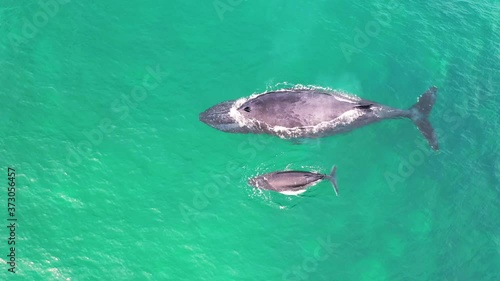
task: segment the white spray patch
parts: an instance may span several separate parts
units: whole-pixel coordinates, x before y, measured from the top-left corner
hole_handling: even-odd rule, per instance
[[[255,93],[250,96],[236,100],[229,111],[229,115],[237,122],[240,127],[255,128],[261,129],[266,128],[281,138],[297,138],[317,135],[327,130],[334,131],[338,127],[340,132],[342,127],[352,122],[364,114],[360,109],[353,109],[332,120],[319,123],[313,126],[303,126],[290,128],[281,126],[270,126],[257,120],[247,118],[240,113],[237,109],[247,102],[271,91],[274,92],[284,92],[292,90],[317,90],[322,92],[336,94],[332,96],[341,102],[356,103],[361,100],[358,96],[352,95],[340,90],[334,90],[330,88],[326,88],[312,85],[305,86],[297,83],[290,88],[272,89],[274,87],[268,87],[265,92],[259,93]],[[283,85],[287,86],[292,84],[285,82],[283,83],[279,83],[274,86]]]
[[[292,196],[296,196],[305,192],[307,190],[303,189],[305,190],[291,191],[283,191],[278,193],[280,193],[286,195]]]
[[[240,106],[246,102],[249,98],[241,98],[237,100],[236,100],[230,109],[229,113],[230,117],[231,117],[237,122],[240,127],[245,127],[247,123],[247,119],[237,110]]]

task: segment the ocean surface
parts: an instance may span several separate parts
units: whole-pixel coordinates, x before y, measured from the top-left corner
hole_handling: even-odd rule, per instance
[[[261,0],[169,1],[135,0],[129,1],[5,0],[0,3],[0,131],[0,184],[0,280],[275,280],[380,281],[385,280],[500,281],[500,117],[500,5],[497,0],[459,1],[265,1]],[[440,88],[430,119],[439,137],[440,151],[433,151],[410,120],[390,120],[370,125],[345,134],[296,143],[269,136],[222,133],[197,120],[199,113],[219,102],[299,85],[341,89],[366,99],[399,108],[409,108],[431,85]],[[294,169],[328,173],[336,164],[340,197],[325,180],[298,197],[256,190],[246,184],[250,177],[277,170]],[[8,199],[8,168],[15,169],[15,265],[11,265]]]

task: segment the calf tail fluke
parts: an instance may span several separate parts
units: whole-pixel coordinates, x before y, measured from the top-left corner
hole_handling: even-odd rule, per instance
[[[333,165],[331,173],[329,175],[325,175],[328,180],[332,183],[334,190],[337,196],[339,195],[337,184],[336,177],[336,173],[337,167]]]
[[[438,141],[433,128],[428,118],[434,104],[436,100],[437,92],[437,87],[433,86],[434,87],[429,88],[426,92],[419,97],[417,103],[410,108],[410,117],[415,124],[423,135],[427,140],[430,146],[435,150],[439,150]]]

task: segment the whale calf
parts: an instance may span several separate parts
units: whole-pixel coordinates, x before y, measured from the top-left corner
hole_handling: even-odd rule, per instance
[[[412,120],[434,150],[439,150],[438,141],[428,118],[437,96],[437,87],[430,87],[425,93],[420,96],[416,104],[408,109],[398,109],[383,105],[335,90],[331,91],[313,88],[296,88],[267,92],[247,98],[226,101],[211,107],[198,115],[201,121],[212,127],[225,132],[236,133],[245,133],[268,134],[286,139],[299,138],[315,138],[344,133],[363,126],[386,119],[403,118],[408,118]]]
[[[329,180],[333,186],[336,194],[338,197],[338,189],[336,179],[336,168],[335,165],[329,175],[311,172],[301,171],[279,171],[265,174],[248,180],[248,184],[256,188],[258,188],[276,191],[286,195],[297,195],[306,191],[306,189],[316,184],[325,179]]]

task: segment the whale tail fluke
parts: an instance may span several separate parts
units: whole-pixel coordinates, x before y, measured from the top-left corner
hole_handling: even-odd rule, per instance
[[[423,135],[427,140],[430,146],[435,150],[439,150],[438,141],[433,128],[428,118],[434,104],[436,100],[437,92],[437,87],[433,86],[428,89],[425,93],[420,96],[416,104],[409,109],[410,113],[410,117],[415,124]]]
[[[337,184],[336,177],[336,173],[337,167],[333,165],[332,170],[329,175],[325,175],[328,180],[332,183],[334,190],[337,196],[339,195]]]

